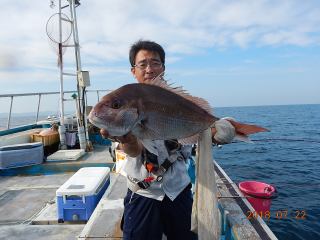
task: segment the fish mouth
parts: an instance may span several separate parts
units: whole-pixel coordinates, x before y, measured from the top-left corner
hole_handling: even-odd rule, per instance
[[[92,124],[101,129],[103,129],[107,130],[109,135],[114,136],[122,136],[126,134],[126,133],[130,131],[131,130],[127,130],[123,131],[124,130],[120,127],[119,129],[115,127],[111,127],[111,122],[108,121],[95,115],[90,113],[88,119],[89,117],[89,120]]]
[[[101,116],[96,116],[98,115],[94,112],[90,112],[90,113],[88,117],[89,121],[94,125],[99,127],[102,126],[107,126],[108,121],[106,119],[99,117]]]
[[[96,116],[92,116],[90,113],[89,117],[89,121],[94,125],[100,128],[105,129],[107,126],[106,121]]]

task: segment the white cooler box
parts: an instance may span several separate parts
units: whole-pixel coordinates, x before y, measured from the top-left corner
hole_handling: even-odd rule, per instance
[[[56,191],[58,212],[58,222],[62,223],[65,221],[75,221],[88,220],[92,214],[94,210],[110,183],[110,168],[106,167],[86,167],[79,170],[66,182]]]
[[[43,143],[41,142],[37,142],[33,143],[28,143],[20,144],[5,146],[0,147],[0,169],[14,168],[18,167],[22,167],[30,165],[34,165],[43,163],[44,152],[43,149]]]

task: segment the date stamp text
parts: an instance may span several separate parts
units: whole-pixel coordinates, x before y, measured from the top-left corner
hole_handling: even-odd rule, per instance
[[[277,211],[275,216],[271,216],[271,213],[268,211],[263,212],[263,211],[258,212],[256,211],[248,211],[247,214],[247,219],[256,219],[260,216],[263,220],[263,218],[267,219],[272,218],[284,219],[288,218],[297,219],[306,219],[306,212],[304,211],[295,211],[295,212],[294,216],[288,216],[288,211]]]

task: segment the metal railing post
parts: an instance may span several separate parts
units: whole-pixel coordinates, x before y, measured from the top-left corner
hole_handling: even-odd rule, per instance
[[[39,97],[37,110],[35,122],[35,124],[38,120],[39,111],[41,98],[41,94],[39,94]]]
[[[9,112],[7,124],[7,129],[9,129],[10,125],[11,116],[12,106],[13,100],[13,96],[11,96],[11,100]]]

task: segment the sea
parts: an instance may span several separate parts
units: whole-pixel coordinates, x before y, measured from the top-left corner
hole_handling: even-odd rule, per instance
[[[11,129],[17,127],[31,124],[36,123],[36,114],[33,116],[17,116],[11,117],[10,121],[10,125],[9,128]],[[7,127],[8,117],[4,118],[5,117],[0,117],[0,131],[3,130],[7,129]],[[38,117],[38,121],[45,120],[47,119],[48,115],[39,115]]]
[[[315,240],[320,239],[320,103],[310,105],[292,105],[233,107],[227,107],[213,108],[218,117],[232,117],[238,122],[256,125],[269,129],[271,131],[254,134],[249,136],[253,143],[236,142],[224,145],[220,148],[214,147],[214,159],[235,183],[247,181],[254,181],[263,182],[274,186],[279,194],[278,198],[272,200],[269,216],[263,216],[264,220],[279,240]],[[29,124],[35,122],[35,116],[27,117],[12,117],[11,122],[11,127]],[[7,118],[0,118],[0,130],[7,127]],[[39,119],[44,119],[48,116],[40,116]]]
[[[271,132],[263,132],[249,136],[253,143],[238,142],[224,145],[220,148],[214,147],[214,159],[226,172],[233,182],[256,181],[274,185],[279,194],[278,198],[272,200],[269,219],[263,218],[279,240],[320,240],[320,104],[306,105],[261,106],[217,108],[213,109],[218,117],[233,117],[238,122],[256,125],[269,129]]]

